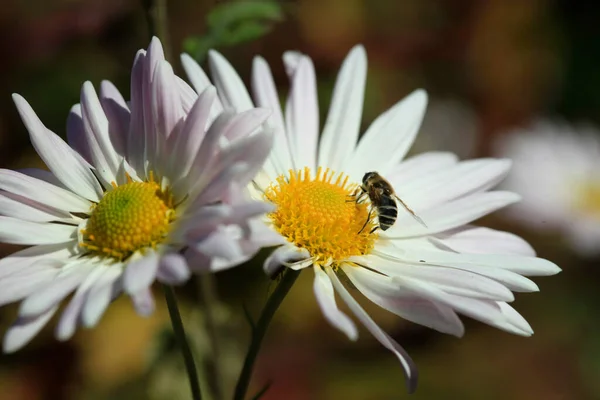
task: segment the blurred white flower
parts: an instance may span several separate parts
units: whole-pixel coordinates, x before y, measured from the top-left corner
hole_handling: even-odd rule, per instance
[[[215,119],[211,112],[216,97],[214,88],[207,88],[199,97],[176,75],[164,57],[160,42],[155,37],[148,49],[137,52],[132,71],[131,100],[128,104],[110,82],[102,82],[99,97],[90,82],[83,83],[80,103],[71,110],[67,128],[68,144],[44,126],[28,103],[18,94],[12,96],[29,133],[32,144],[51,172],[34,169],[24,171],[0,170],[0,242],[33,246],[0,260],[0,305],[22,299],[18,319],[4,337],[4,352],[12,352],[26,344],[50,319],[66,296],[75,292],[57,324],[56,335],[61,340],[71,338],[79,321],[87,327],[95,326],[112,299],[125,290],[131,297],[139,314],[146,315],[155,309],[150,287],[155,279],[168,284],[177,284],[187,280],[192,269],[205,270],[222,268],[243,260],[248,220],[272,208],[258,202],[214,203],[224,196],[231,197],[236,185],[247,185],[251,177],[263,163],[272,141],[271,134],[262,130],[250,136],[269,114],[267,110],[253,109],[241,114],[223,113]],[[204,258],[204,265],[189,265],[181,253],[185,249]],[[236,140],[228,143],[226,135],[235,136]]]
[[[252,86],[256,104],[274,110],[266,125],[275,131],[274,147],[267,161],[249,189],[253,197],[274,205],[277,209],[265,217],[262,229],[276,235],[281,246],[266,260],[265,269],[270,275],[283,265],[296,269],[309,267],[315,272],[314,294],[327,320],[354,341],[358,334],[355,323],[337,307],[334,292],[338,294],[354,314],[379,341],[396,355],[403,367],[410,392],[416,387],[416,367],[404,349],[372,320],[342,282],[348,281],[371,301],[399,316],[445,333],[462,336],[465,328],[456,313],[463,314],[512,333],[528,336],[534,333],[528,323],[507,303],[514,300],[513,292],[537,292],[538,286],[523,275],[553,275],[561,270],[553,263],[536,257],[532,248],[520,238],[509,233],[467,225],[480,217],[519,200],[519,196],[511,192],[487,191],[504,177],[510,168],[509,160],[485,159],[461,162],[451,153],[431,152],[403,160],[417,135],[428,98],[423,90],[416,91],[377,118],[358,142],[367,66],[365,50],[359,45],[350,52],[339,73],[327,119],[319,140],[319,113],[315,72],[311,58],[295,52],[284,53],[284,63],[292,84],[283,113],[269,65],[259,56],[253,61]],[[369,218],[370,202],[357,203],[353,196],[367,171],[376,171],[390,181],[398,194],[428,226],[423,226],[400,206],[395,224],[387,230],[376,229],[379,219]],[[254,104],[241,80],[232,67],[219,53],[211,52],[209,61],[223,106],[240,111],[250,109]],[[200,67],[184,54],[183,65],[197,91],[203,91],[207,81]]]
[[[600,254],[600,131],[590,126],[573,127],[566,124],[540,120],[527,129],[518,129],[501,136],[495,145],[496,154],[513,159],[513,169],[503,183],[504,188],[521,193],[524,198],[522,202],[507,210],[507,215],[538,230],[546,231],[559,231],[564,234],[571,247],[580,254],[592,256]]]

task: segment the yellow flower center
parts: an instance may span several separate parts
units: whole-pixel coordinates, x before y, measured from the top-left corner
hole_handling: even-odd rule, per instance
[[[96,254],[122,260],[139,250],[150,247],[154,247],[165,238],[169,230],[169,225],[174,216],[174,209],[171,195],[167,192],[163,192],[158,184],[152,180],[148,182],[129,182],[120,186],[115,186],[113,190],[106,193],[99,203],[94,207],[88,221],[87,226],[83,233],[84,241],[78,244]]]
[[[266,199],[276,206],[276,210],[268,215],[276,230],[296,246],[308,250],[316,265],[336,265],[351,256],[368,254],[373,248],[378,234],[373,232],[376,222],[369,215],[369,203],[356,203],[354,193],[357,186],[348,184],[348,177],[340,173],[333,182],[334,174],[328,169],[323,173],[319,166],[315,179],[311,178],[310,170],[290,171],[289,176],[279,176],[276,183],[272,184],[265,193]]]
[[[600,182],[587,182],[581,186],[579,190],[579,195],[577,199],[577,205],[579,209],[589,215],[593,215],[600,218]]]

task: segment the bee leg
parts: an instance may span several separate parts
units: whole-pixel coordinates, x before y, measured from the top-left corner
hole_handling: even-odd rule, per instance
[[[368,223],[371,219],[372,211],[373,213],[373,208],[371,208],[369,212],[368,217],[365,222],[361,229],[357,234],[360,234],[364,229]]]
[[[374,233],[379,227],[380,226],[375,226],[370,232],[370,234]]]

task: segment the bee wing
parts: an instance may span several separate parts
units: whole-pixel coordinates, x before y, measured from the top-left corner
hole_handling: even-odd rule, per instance
[[[409,212],[416,221],[420,223],[423,227],[428,228],[424,221],[409,207],[408,206],[402,199],[395,194],[394,193],[394,198],[400,203],[405,210]]]

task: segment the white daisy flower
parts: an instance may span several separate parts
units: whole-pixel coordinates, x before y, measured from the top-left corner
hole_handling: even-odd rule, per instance
[[[139,50],[132,69],[131,100],[128,104],[110,82],[102,82],[99,97],[90,82],[83,83],[80,103],[72,108],[67,125],[68,144],[44,126],[28,103],[19,94],[12,97],[29,132],[32,144],[51,172],[34,169],[24,171],[0,170],[0,242],[33,246],[0,260],[0,305],[22,299],[18,319],[4,337],[4,352],[12,352],[26,344],[52,317],[65,297],[74,292],[57,325],[56,335],[61,341],[71,338],[79,321],[86,327],[95,326],[112,299],[123,291],[130,295],[138,312],[144,316],[155,309],[150,287],[154,279],[171,285],[186,281],[192,270],[205,271],[222,269],[246,259],[249,219],[273,208],[260,202],[216,202],[236,193],[235,185],[246,185],[263,163],[272,143],[272,133],[257,129],[269,114],[269,110],[253,109],[240,114],[222,113],[215,119],[215,89],[210,87],[197,97],[191,88],[175,75],[169,63],[165,61],[160,41],[154,37],[147,51]],[[183,249],[203,258],[203,265],[189,265],[182,253]]]
[[[555,230],[563,233],[571,247],[583,256],[592,256],[600,254],[600,131],[590,126],[573,127],[566,124],[555,123],[545,120],[539,120],[528,129],[518,129],[501,136],[496,144],[496,154],[513,159],[514,165],[503,184],[506,189],[517,191],[525,196],[523,201],[507,210],[507,215],[536,229],[547,231]]]
[[[211,52],[209,62],[222,103],[238,111],[248,110],[256,104],[274,110],[266,125],[275,130],[274,146],[262,170],[249,187],[253,196],[277,207],[265,217],[263,228],[279,234],[281,246],[266,260],[265,270],[272,275],[282,264],[294,269],[311,268],[315,273],[314,294],[327,320],[354,341],[358,335],[354,322],[337,307],[334,292],[338,294],[358,319],[383,345],[394,353],[402,364],[410,392],[415,389],[417,374],[415,365],[404,349],[372,320],[350,293],[355,289],[383,308],[404,318],[445,333],[462,336],[464,328],[457,312],[512,333],[529,337],[533,332],[526,320],[507,303],[514,301],[513,292],[538,292],[536,284],[523,276],[552,275],[561,271],[554,263],[535,257],[534,250],[521,238],[509,233],[468,225],[478,218],[518,201],[520,197],[512,192],[490,191],[507,173],[512,163],[504,159],[483,159],[460,162],[454,154],[439,152],[427,153],[404,159],[418,131],[428,99],[424,91],[417,90],[377,118],[358,141],[368,60],[364,48],[358,45],[352,50],[343,64],[336,83],[329,112],[319,140],[319,114],[315,73],[311,59],[303,54],[288,51],[283,58],[292,85],[283,113],[269,65],[259,56],[254,61],[252,75],[253,101],[232,66],[219,53]],[[382,219],[371,213],[374,205],[364,196],[357,202],[363,176],[374,170],[389,182],[401,199],[425,222],[426,227],[396,201],[398,217],[387,231],[379,228]],[[188,56],[182,55],[183,65],[198,90],[202,90],[207,81],[204,73]]]

